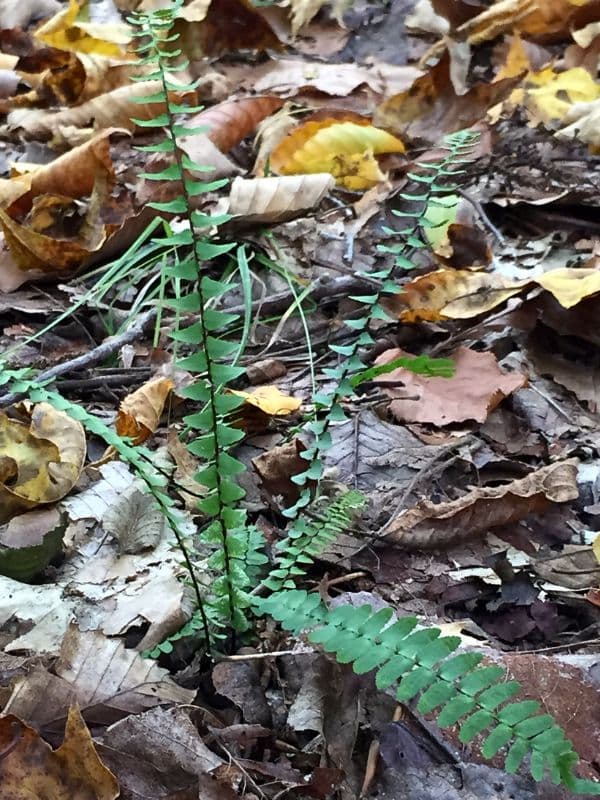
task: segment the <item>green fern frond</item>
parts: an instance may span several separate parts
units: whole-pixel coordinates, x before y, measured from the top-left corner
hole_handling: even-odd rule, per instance
[[[362,674],[374,670],[377,688],[385,689],[397,683],[395,695],[399,702],[417,701],[416,710],[423,714],[434,712],[441,728],[459,725],[459,740],[466,744],[480,735],[486,735],[480,750],[487,759],[506,748],[505,765],[509,772],[516,772],[525,758],[529,756],[529,769],[535,780],[540,781],[548,771],[553,782],[589,794],[600,794],[600,784],[577,778],[572,771],[579,757],[551,715],[538,713],[542,704],[536,701],[511,701],[521,688],[517,681],[505,681],[505,669],[495,665],[482,665],[483,655],[476,652],[465,652],[453,655],[460,644],[460,637],[441,636],[438,628],[418,628],[417,617],[403,617],[393,621],[393,609],[387,608],[374,612],[369,605],[360,606],[342,605],[330,610],[325,607],[319,594],[298,590],[279,592],[264,600],[256,600],[256,609],[277,619],[285,629],[298,633],[308,630],[308,639],[333,654],[338,662],[351,664],[355,673]]]
[[[313,398],[315,409],[314,417],[303,429],[312,436],[312,443],[300,454],[308,463],[306,470],[292,479],[303,488],[298,502],[284,513],[293,519],[310,502],[309,481],[320,481],[323,474],[323,454],[331,445],[330,426],[347,420],[342,404],[343,399],[353,396],[355,388],[362,380],[356,377],[369,370],[359,356],[360,348],[374,346],[374,340],[369,330],[372,323],[377,320],[392,321],[382,303],[384,296],[400,292],[394,276],[398,269],[405,270],[414,267],[410,257],[411,252],[429,247],[419,231],[427,224],[427,208],[439,198],[456,191],[456,185],[448,180],[461,172],[459,167],[478,139],[478,134],[468,131],[462,131],[445,138],[443,145],[448,154],[439,161],[419,166],[430,175],[410,174],[423,188],[423,192],[412,194],[400,194],[404,200],[418,203],[415,211],[397,213],[407,219],[407,227],[399,231],[384,230],[400,238],[400,244],[379,247],[380,252],[392,252],[395,256],[394,263],[380,270],[363,273],[371,282],[377,281],[374,291],[369,294],[351,296],[350,299],[365,305],[363,317],[346,320],[345,324],[355,334],[350,344],[330,344],[330,350],[339,357],[339,366],[323,369],[324,374],[335,384],[330,392],[319,392]]]
[[[204,463],[195,480],[208,490],[197,506],[207,520],[200,533],[200,540],[211,553],[208,564],[215,574],[206,612],[217,625],[244,631],[249,626],[245,610],[249,605],[248,589],[250,581],[246,568],[249,540],[245,512],[239,505],[245,493],[235,479],[246,467],[229,452],[245,434],[229,424],[228,417],[244,400],[225,391],[229,382],[241,376],[245,369],[231,363],[231,355],[239,350],[237,343],[222,338],[222,332],[238,317],[214,308],[216,302],[234,287],[231,283],[215,279],[208,274],[208,262],[230,252],[236,243],[218,243],[201,234],[202,230],[226,221],[228,217],[212,218],[194,209],[194,201],[199,195],[221,188],[227,181],[200,181],[197,177],[209,168],[191,160],[179,143],[182,137],[203,133],[204,129],[185,126],[179,116],[199,109],[174,101],[172,92],[193,91],[194,84],[184,86],[174,82],[170,74],[185,67],[180,51],[169,48],[178,39],[171,29],[180,1],[170,8],[153,13],[134,14],[130,19],[142,43],[138,49],[143,62],[155,68],[154,78],[162,83],[162,90],[152,96],[151,102],[161,103],[165,110],[152,120],[135,120],[143,128],[161,130],[167,138],[144,149],[170,155],[170,164],[158,172],[145,174],[146,179],[172,182],[174,198],[170,201],[149,203],[151,207],[162,213],[178,215],[186,225],[177,235],[177,245],[188,250],[178,262],[166,268],[166,275],[182,288],[181,295],[168,303],[181,318],[192,313],[198,321],[184,328],[178,327],[171,336],[175,341],[186,346],[191,353],[178,361],[178,365],[196,376],[196,381],[183,392],[186,397],[198,405],[199,410],[185,417],[184,421],[194,437],[188,444],[189,451]]]
[[[366,499],[359,491],[351,490],[338,495],[333,501],[311,507],[310,511],[316,512],[317,518],[312,520],[306,513],[297,520],[286,537],[278,546],[274,567],[263,581],[262,586],[276,593],[283,588],[288,589],[295,586],[294,580],[305,574],[307,568],[320,553],[332,542],[351,527],[356,516],[366,506]]]

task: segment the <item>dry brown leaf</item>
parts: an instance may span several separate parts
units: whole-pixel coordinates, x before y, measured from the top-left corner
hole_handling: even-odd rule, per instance
[[[431,142],[438,141],[442,135],[471,126],[483,118],[489,108],[505,99],[523,76],[507,78],[491,83],[478,82],[464,94],[458,96],[451,81],[449,53],[445,52],[440,61],[423,76],[416,79],[411,88],[391,97],[376,109],[372,122],[400,135]]]
[[[129,137],[129,132],[123,129],[108,128],[95,135],[83,144],[67,152],[48,164],[41,165],[6,182],[13,185],[13,191],[7,184],[3,188],[5,193],[0,194],[0,202],[10,197],[10,203],[30,190],[34,195],[51,194],[79,198],[91,194],[97,173],[104,171],[109,179],[114,179],[114,171],[110,151],[111,141],[123,136]]]
[[[481,535],[493,528],[517,522],[532,513],[542,513],[552,503],[564,503],[578,498],[577,477],[577,459],[570,460],[545,466],[523,478],[498,487],[477,488],[457,500],[437,504],[425,500],[402,514],[392,523],[385,538],[386,542],[407,549],[421,549],[442,548],[464,541],[473,536]]]
[[[600,13],[600,2],[596,0],[498,0],[494,4],[456,29],[456,34],[462,38],[466,37],[470,44],[477,44],[494,39],[508,32],[519,33],[525,38],[531,38],[541,42],[548,42],[569,39],[571,30],[582,27],[588,23],[597,20]]]
[[[131,438],[135,444],[139,444],[147,440],[157,429],[167,399],[174,386],[173,380],[162,377],[157,377],[149,381],[128,396],[121,402],[116,422],[116,430],[119,435]]]
[[[248,135],[254,132],[261,121],[281,108],[283,101],[279,97],[259,96],[225,101],[209,108],[186,120],[186,127],[206,127],[206,135],[222,152],[226,153]]]
[[[0,765],[0,781],[3,796],[12,800],[30,800],[34,798],[51,798],[55,800],[73,800],[79,798],[90,800],[115,800],[119,794],[119,786],[116,778],[104,765],[97,755],[90,733],[77,706],[72,706],[69,710],[63,743],[57,750],[53,751],[49,744],[40,737],[38,733],[12,714],[0,718],[0,751],[3,755]]]
[[[317,206],[335,185],[335,179],[328,173],[301,175],[261,178],[247,180],[237,177],[232,183],[229,201],[229,213],[236,218],[243,218],[244,223],[273,223],[287,221]]]
[[[417,322],[423,320],[468,319],[491,310],[522,290],[530,282],[510,280],[500,275],[475,271],[447,269],[435,271],[415,279],[403,287],[402,293],[384,298],[382,302],[388,312],[405,322]]]
[[[91,721],[105,723],[132,713],[138,713],[164,703],[191,703],[196,692],[178,686],[155,661],[143,658],[135,649],[127,648],[120,639],[105,636],[101,631],[79,631],[76,625],[71,624],[62,642],[60,655],[55,667],[55,675],[50,675],[41,666],[16,684],[4,712],[14,714],[39,727],[60,718],[66,706],[76,702],[86,709],[86,716]]]
[[[88,125],[93,121],[96,130],[107,128],[125,128],[131,131],[135,126],[132,117],[144,120],[149,120],[165,111],[165,103],[139,104],[133,99],[151,95],[162,91],[161,81],[144,81],[123,86],[93,98],[78,106],[57,111],[49,111],[37,109],[12,111],[8,117],[8,123],[11,128],[23,130],[27,136],[44,138],[52,134],[61,127],[70,126],[83,127]],[[194,93],[185,91],[169,93],[170,101],[177,103],[188,101],[195,102]]]
[[[220,55],[241,50],[254,50],[281,49],[281,43],[264,16],[247,0],[213,0],[208,4],[203,0],[200,4],[194,3],[180,10],[173,30],[180,35],[176,46],[181,49],[187,58],[191,60]]]
[[[283,96],[294,95],[303,89],[313,89],[326,94],[339,97],[348,95],[361,85],[367,85],[375,92],[382,92],[384,85],[383,81],[375,71],[353,64],[330,64],[287,59],[270,62],[262,67],[253,84],[255,92],[268,92]]]
[[[394,399],[390,405],[390,411],[398,421],[434,424],[440,426],[472,420],[483,423],[489,414],[503,399],[527,384],[527,377],[519,373],[506,374],[501,371],[492,353],[482,353],[462,347],[451,355],[456,373],[451,377],[426,377],[401,367],[375,378],[376,382],[401,381],[404,388],[389,388],[384,391]],[[376,360],[375,365],[385,364],[399,357],[410,355],[397,348],[383,352]]]

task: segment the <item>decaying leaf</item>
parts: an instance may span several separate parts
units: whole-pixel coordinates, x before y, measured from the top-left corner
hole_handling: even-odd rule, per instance
[[[275,177],[259,178],[248,180],[238,177],[232,182],[229,200],[229,213],[236,218],[243,218],[244,223],[273,223],[286,221],[317,206],[336,184],[333,176],[327,173],[307,175],[295,175]]]
[[[173,380],[163,377],[157,377],[149,381],[124,399],[121,403],[116,422],[116,429],[119,435],[129,437],[137,444],[144,442],[157,428],[168,397],[174,386]]]
[[[341,121],[334,117],[304,122],[289,133],[279,144],[271,154],[270,163],[273,170],[284,175],[328,172],[334,176],[339,184],[350,189],[363,190],[371,187],[384,178],[373,156],[382,153],[404,153],[404,145],[400,140],[383,130],[372,126],[366,118],[358,119],[355,114],[351,120]]]
[[[55,751],[33,729],[11,713],[0,718],[0,751],[3,755],[0,765],[0,780],[4,796],[13,800],[48,797],[54,800],[72,800],[76,798],[88,798],[92,800],[115,800],[119,795],[120,789],[116,778],[104,765],[97,755],[90,733],[76,704],[69,709],[63,744]]]
[[[490,83],[479,82],[462,95],[457,94],[451,79],[449,54],[445,53],[440,61],[424,75],[416,79],[410,89],[390,97],[376,109],[372,124],[381,126],[400,135],[435,143],[444,134],[470,127],[484,117],[488,109],[506,98],[517,84],[522,76],[506,78]]]
[[[109,507],[102,521],[105,532],[117,540],[119,553],[138,553],[144,550],[153,548],[161,539],[165,524],[164,516],[149,496],[134,485],[123,492],[115,504]]]
[[[527,377],[519,373],[503,373],[499,368],[493,353],[481,353],[461,346],[451,357],[454,363],[454,375],[450,377],[428,377],[417,374],[401,367],[375,378],[375,382],[402,381],[402,389],[393,388],[385,389],[386,393],[394,398],[389,409],[396,419],[402,422],[428,423],[441,426],[471,420],[483,423],[491,411],[505,398],[527,384]],[[398,349],[392,349],[381,354],[376,361],[377,366],[407,354]]]
[[[498,274],[467,270],[448,269],[431,272],[412,281],[404,286],[400,294],[385,298],[383,302],[387,311],[405,322],[415,322],[423,320],[468,319],[491,310],[522,290],[530,282],[510,280]]]
[[[65,496],[77,481],[86,457],[86,439],[82,425],[66,414],[45,403],[39,403],[33,408],[29,425],[15,421],[0,412],[0,522],[5,522],[18,513],[34,508],[38,505],[52,503]]]
[[[577,498],[577,460],[571,459],[543,467],[522,478],[499,487],[477,488],[457,500],[437,504],[425,500],[402,514],[389,526],[386,542],[408,549],[420,549],[443,548],[482,534],[493,528],[513,523],[525,518],[529,513],[541,513],[552,503],[564,503]]]
[[[142,658],[135,649],[126,648],[120,639],[106,637],[101,631],[79,631],[75,625],[71,625],[63,641],[59,659],[56,663],[54,677],[41,667],[16,683],[4,711],[27,719],[38,726],[61,716],[60,711],[74,701],[85,708],[88,720],[113,721],[129,713],[138,713],[166,702],[187,703],[192,701],[195,692],[178,686],[156,662]]]

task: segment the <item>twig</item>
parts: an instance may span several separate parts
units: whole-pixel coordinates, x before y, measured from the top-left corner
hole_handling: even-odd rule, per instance
[[[109,337],[95,348],[82,355],[55,366],[38,374],[34,380],[42,384],[53,380],[62,375],[92,366],[97,365],[120,350],[123,346],[139,339],[147,328],[153,323],[157,315],[157,309],[153,308],[138,317],[132,325],[121,334]],[[25,393],[16,394],[10,393],[0,397],[0,406],[12,405],[25,397]]]
[[[492,223],[479,200],[472,197],[463,190],[459,189],[456,192],[471,204],[477,212],[482,220],[500,244],[504,244],[506,240],[496,226]]]

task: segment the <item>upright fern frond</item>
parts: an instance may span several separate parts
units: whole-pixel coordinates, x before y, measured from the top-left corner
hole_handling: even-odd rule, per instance
[[[417,698],[417,711],[423,714],[436,712],[438,725],[443,728],[459,724],[459,741],[469,743],[479,735],[486,735],[480,750],[487,759],[506,748],[505,763],[506,770],[514,774],[528,755],[530,773],[539,782],[548,771],[553,782],[587,794],[600,795],[600,784],[578,778],[572,771],[578,755],[552,716],[538,713],[542,704],[530,700],[515,702],[510,701],[520,690],[518,682],[505,680],[505,669],[496,665],[482,665],[482,653],[468,652],[452,655],[461,643],[459,637],[443,637],[438,628],[419,628],[416,617],[403,617],[393,621],[393,609],[387,608],[374,612],[369,604],[359,607],[344,605],[328,610],[317,592],[292,590],[280,592],[256,603],[258,610],[279,620],[285,629],[298,633],[308,630],[308,639],[333,654],[338,662],[351,664],[355,673],[362,674],[375,670],[376,687],[384,690],[399,681],[395,694],[397,701],[405,703]]]
[[[426,174],[409,174],[409,178],[424,186],[422,194],[401,194],[404,200],[417,204],[416,210],[409,212],[394,212],[411,222],[401,231],[385,230],[401,238],[400,244],[379,248],[385,252],[394,252],[394,262],[388,267],[373,272],[357,273],[377,282],[375,290],[371,294],[355,296],[349,298],[365,305],[364,316],[345,320],[345,325],[355,333],[353,341],[348,345],[329,344],[330,348],[340,360],[339,366],[323,369],[324,373],[335,385],[329,393],[319,392],[314,396],[315,414],[313,419],[305,425],[305,430],[312,435],[312,442],[300,455],[309,462],[306,470],[292,479],[304,488],[297,503],[285,513],[293,519],[310,501],[310,493],[307,488],[308,481],[320,481],[323,473],[322,455],[331,445],[330,427],[334,423],[347,421],[341,400],[352,396],[360,380],[357,376],[369,370],[359,356],[360,348],[374,346],[374,340],[369,330],[371,323],[376,320],[392,321],[382,304],[382,299],[387,295],[400,292],[394,276],[400,270],[412,269],[414,265],[409,257],[410,253],[428,246],[420,234],[421,229],[428,227],[427,208],[440,202],[440,198],[456,190],[456,185],[448,180],[461,172],[456,166],[463,163],[465,157],[479,136],[469,131],[462,131],[443,140],[448,154],[440,161],[418,165]],[[408,360],[405,365],[409,370],[412,365]],[[422,370],[422,365],[416,365],[416,371]]]
[[[169,277],[188,290],[169,304],[181,314],[196,314],[197,321],[185,328],[174,331],[172,337],[192,350],[191,354],[179,361],[179,366],[197,376],[195,382],[185,390],[185,396],[200,405],[200,409],[183,420],[196,437],[188,445],[188,449],[205,463],[195,479],[209,491],[197,506],[207,519],[200,538],[213,552],[208,564],[217,574],[208,603],[208,612],[214,625],[244,631],[249,626],[244,611],[249,605],[247,590],[250,580],[245,569],[249,540],[246,530],[246,513],[238,505],[244,493],[234,478],[246,468],[229,451],[245,434],[227,423],[227,416],[244,401],[240,397],[225,392],[226,385],[244,372],[243,368],[224,362],[238,347],[236,343],[219,338],[219,332],[236,320],[238,316],[215,309],[213,303],[233,288],[232,284],[216,280],[207,274],[207,263],[231,250],[236,245],[216,243],[201,234],[202,229],[222,223],[227,217],[213,218],[193,209],[196,196],[223,186],[226,181],[201,182],[194,177],[210,168],[193,162],[179,144],[182,137],[204,133],[204,129],[186,126],[179,118],[181,114],[199,110],[173,100],[173,94],[194,91],[196,84],[182,85],[172,80],[171,73],[186,67],[185,61],[174,62],[182,53],[172,47],[178,36],[172,32],[175,11],[182,3],[178,0],[170,9],[133,15],[129,20],[137,27],[136,35],[142,42],[137,51],[144,55],[142,62],[156,68],[150,78],[161,82],[162,89],[151,97],[140,98],[140,102],[162,103],[165,111],[151,120],[133,120],[146,129],[161,129],[167,137],[142,149],[168,156],[172,163],[158,172],[148,172],[143,175],[146,179],[172,182],[177,196],[169,202],[148,204],[159,212],[179,215],[186,226],[166,242],[188,249],[188,253],[166,271]]]

